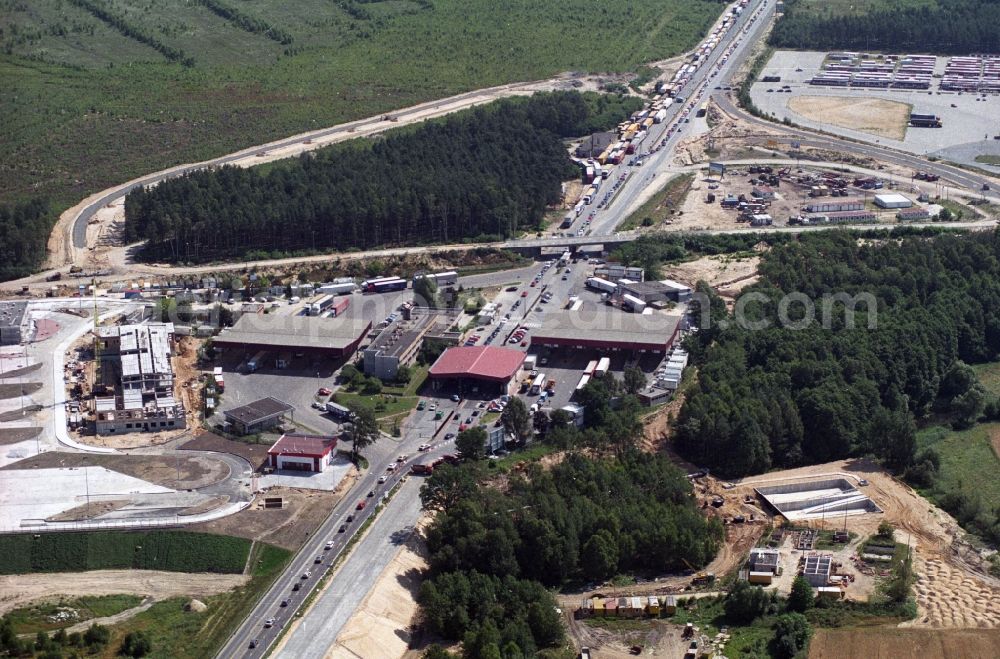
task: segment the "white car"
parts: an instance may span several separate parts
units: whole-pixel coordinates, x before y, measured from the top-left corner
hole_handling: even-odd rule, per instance
[[[327,550],[332,549],[334,545],[334,541],[333,540],[329,540],[325,545],[325,549]]]
[[[275,622],[275,618],[272,617],[265,620],[264,625],[265,628],[270,628],[274,626]]]
[[[380,484],[384,484],[385,483],[387,479],[385,475],[381,475],[378,480],[379,485]]]
[[[392,472],[396,469],[396,463],[391,463],[386,467],[387,471]]]
[[[425,443],[426,444],[421,444],[418,448],[419,451],[424,452],[422,451],[427,451],[430,447],[430,445]]]

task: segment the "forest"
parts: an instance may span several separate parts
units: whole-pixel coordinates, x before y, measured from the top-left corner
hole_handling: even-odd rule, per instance
[[[964,55],[975,53],[1000,53],[1000,0],[951,0],[939,4],[879,2],[868,13],[832,13],[827,3],[810,6],[802,0],[785,0],[785,16],[778,21],[770,37],[770,44],[776,47],[815,50],[849,50],[895,52],[913,52]]]
[[[925,456],[915,455],[915,423],[929,418],[950,420],[955,427],[968,427],[983,416],[996,418],[999,406],[969,372],[968,365],[995,360],[1000,352],[1000,234],[992,233],[861,241],[847,232],[823,232],[774,247],[761,261],[759,282],[744,292],[742,322],[734,322],[721,300],[702,284],[707,307],[695,310],[711,322],[686,342],[700,364],[698,383],[688,395],[677,419],[677,448],[685,456],[726,478],[871,453],[899,471],[927,468]],[[781,298],[797,292],[816,302],[816,321],[797,328],[780,322]],[[876,309],[863,302],[854,305],[854,327],[849,327],[848,301],[832,301],[827,307],[827,327],[822,323],[824,295],[873,296]],[[792,324],[803,318],[805,305],[794,303],[783,308]],[[765,329],[749,329],[752,321],[767,321]]]
[[[46,255],[47,242],[55,219],[50,209],[48,202],[40,199],[15,204],[0,204],[0,281],[15,279],[32,273],[40,267]]]
[[[327,148],[266,172],[232,167],[198,172],[130,193],[125,202],[127,241],[148,240],[142,254],[144,259],[174,262],[197,262],[262,254],[293,254],[307,251],[368,249],[381,246],[444,243],[505,238],[538,225],[547,206],[560,201],[561,182],[577,174],[561,139],[611,127],[640,106],[638,98],[561,92],[502,101],[389,134],[383,138]]]
[[[635,442],[642,432],[637,399],[628,393],[628,383],[609,378],[590,386],[584,397],[588,405],[588,427],[580,431],[560,417],[565,412],[537,413],[530,420],[542,441],[553,449],[570,449],[563,460],[549,469],[534,461],[526,469],[500,475],[494,462],[468,457],[462,464],[437,468],[420,491],[424,507],[438,512],[426,533],[430,570],[418,596],[426,626],[437,635],[464,642],[465,656],[534,656],[537,650],[561,644],[564,634],[549,588],[585,581],[602,581],[619,574],[659,573],[707,564],[715,556],[724,534],[719,521],[706,519],[696,507],[687,478],[664,454],[649,455],[636,450]],[[575,449],[588,448],[587,456]],[[530,421],[525,407],[523,421]]]

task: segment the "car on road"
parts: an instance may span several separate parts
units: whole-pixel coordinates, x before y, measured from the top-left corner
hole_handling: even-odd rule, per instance
[[[528,295],[528,291],[522,291],[521,295],[519,296],[522,298],[526,298]]]
[[[456,434],[452,433],[447,433],[443,436],[446,441],[454,438]]]
[[[510,286],[505,289],[508,292],[515,292],[517,289],[517,287],[515,286]]]
[[[424,401],[420,401],[417,406],[416,408],[418,411],[422,411],[425,409],[426,405]]]
[[[387,471],[392,472],[396,469],[396,463],[394,462],[395,463],[390,463],[386,468]]]
[[[367,495],[368,498],[372,498],[376,495],[375,494],[374,490],[370,490],[368,494]],[[362,507],[363,509],[363,506]]]
[[[334,540],[330,539],[325,545],[325,550],[328,550],[333,548],[334,544]]]
[[[348,523],[350,523],[354,521],[354,517],[353,513],[347,516],[346,521]]]
[[[342,524],[339,528],[338,532],[341,533],[345,533],[347,529],[347,525],[346,524]]]
[[[362,510],[366,507],[366,503],[368,503],[364,500],[360,500],[357,504],[355,509],[359,511]]]
[[[332,394],[332,392],[329,388],[323,387],[322,387],[318,389],[317,395],[324,396],[328,396]]]
[[[460,401],[460,397],[456,394],[453,394],[451,397],[451,401],[454,402],[458,402]]]
[[[301,575],[301,579],[305,580],[311,577],[311,573],[310,571],[306,571]]]
[[[290,602],[290,598],[286,598],[281,601],[280,606],[283,607],[287,607]]]
[[[265,628],[270,628],[274,626],[275,620],[273,617],[265,620],[264,625]]]
[[[254,649],[258,647],[259,643],[259,639],[255,639],[250,640],[249,647],[250,649]]]
[[[408,458],[408,454],[400,454],[397,458],[397,463],[403,463]]]
[[[295,591],[299,591],[301,588],[301,583],[297,582],[293,584],[292,590]]]
[[[378,480],[378,483],[381,484],[385,483],[387,479],[385,475],[381,475]]]
[[[321,564],[323,560],[323,558],[322,556],[318,556],[314,559],[314,563],[317,564]]]
[[[425,444],[421,444],[418,448],[418,452],[419,451],[423,452],[426,451],[430,448],[430,444],[423,443]]]

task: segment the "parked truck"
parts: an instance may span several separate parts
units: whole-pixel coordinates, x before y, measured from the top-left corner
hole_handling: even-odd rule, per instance
[[[587,279],[585,284],[587,288],[601,292],[608,293],[614,293],[617,288],[617,285],[607,280],[597,277],[591,277]]]
[[[260,351],[253,356],[247,363],[247,372],[253,372],[259,369],[263,361],[266,356],[266,351]]]
[[[602,357],[599,361],[593,373],[594,377],[601,378],[605,376],[608,372],[610,368],[610,359],[607,357]]]

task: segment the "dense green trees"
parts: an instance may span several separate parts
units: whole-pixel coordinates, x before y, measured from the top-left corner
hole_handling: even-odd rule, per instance
[[[0,205],[0,280],[9,280],[28,275],[40,266],[46,255],[46,245],[55,219],[50,211],[48,202],[38,199],[14,205]]]
[[[439,511],[427,533],[432,576],[422,586],[420,601],[428,627],[447,638],[465,641],[466,656],[477,657],[495,642],[502,651],[512,641],[524,656],[532,656],[536,649],[559,645],[563,632],[554,609],[555,603],[545,586],[557,586],[572,578],[602,579],[625,571],[683,569],[687,564],[704,565],[715,553],[723,534],[719,522],[706,520],[694,506],[687,479],[666,457],[632,453],[617,460],[594,460],[574,452],[550,472],[533,463],[524,474],[510,476],[504,489],[477,484],[490,472],[482,461],[438,468],[422,488],[421,496],[426,505]]]
[[[678,417],[677,447],[686,456],[727,477],[870,453],[901,469],[912,463],[915,444],[913,418],[935,413],[951,414],[958,424],[973,422],[985,408],[985,394],[956,362],[973,363],[993,359],[1000,353],[1000,238],[997,234],[947,235],[864,242],[840,232],[806,236],[771,249],[761,264],[761,281],[749,290],[759,295],[737,305],[740,316],[723,329],[712,300],[714,326],[700,332],[689,343],[696,358],[704,355],[697,388],[690,393]],[[790,293],[802,294],[815,304],[815,322],[796,330],[780,319],[783,312],[793,324],[804,307],[800,304],[782,305]],[[749,321],[767,321],[766,329],[749,329]],[[868,295],[878,309],[869,309],[862,297]]]
[[[816,7],[800,7],[796,0],[786,0],[784,17],[776,24],[769,43],[780,48],[800,48],[812,50],[832,50],[836,49],[895,52],[932,52],[948,54],[1000,53],[1000,2],[996,0],[950,0],[946,3],[918,3],[908,6],[893,2],[876,3],[870,11],[859,13],[822,12]]]
[[[312,153],[263,174],[256,170],[231,167],[197,172],[128,194],[126,205],[126,240],[149,240],[143,252],[146,258],[173,261],[200,261],[265,252],[290,252],[331,249],[346,250],[390,244],[425,244],[512,236],[516,231],[538,225],[547,206],[560,200],[560,182],[577,174],[560,139],[612,125],[638,106],[636,99],[569,92],[506,100],[391,133],[370,142],[351,142]]]

